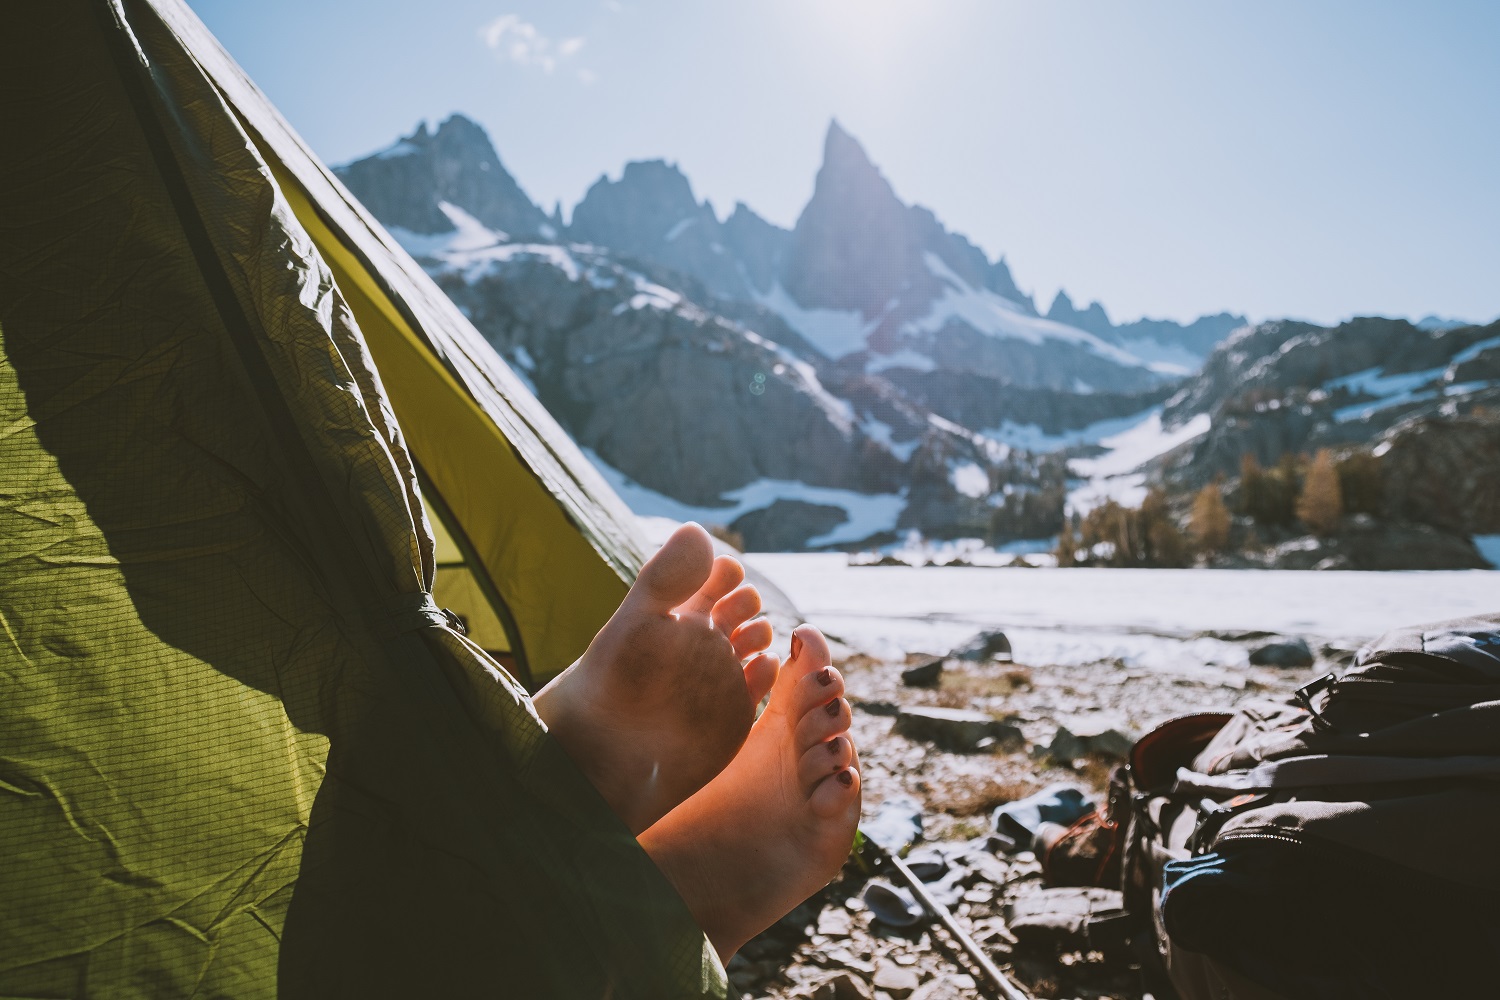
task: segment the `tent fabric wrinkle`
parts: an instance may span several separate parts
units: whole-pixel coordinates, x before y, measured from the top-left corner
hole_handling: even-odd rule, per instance
[[[318,164],[180,0],[19,0],[0,35],[0,104],[15,137],[0,159],[0,604],[0,996],[329,996],[724,997],[724,970],[682,901],[543,726],[523,685],[482,646],[451,628],[439,579],[438,537],[485,639],[538,682],[568,664],[612,610],[641,556],[628,514],[483,340]]]

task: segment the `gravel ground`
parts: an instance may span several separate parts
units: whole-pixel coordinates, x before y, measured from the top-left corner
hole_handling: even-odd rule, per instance
[[[1081,785],[1098,801],[1116,759],[1112,753],[1091,753],[1060,761],[1047,754],[1060,726],[1080,735],[1114,730],[1133,738],[1166,718],[1194,711],[1229,709],[1251,698],[1279,698],[1350,657],[1345,644],[1315,645],[1316,664],[1292,669],[1246,666],[1243,656],[1271,639],[1265,632],[1146,636],[1156,647],[1165,645],[1173,663],[1191,659],[1199,643],[1244,647],[1238,663],[1194,670],[1142,669],[1138,658],[1114,657],[1091,662],[969,662],[947,659],[936,687],[908,687],[901,671],[932,657],[932,650],[888,659],[839,647],[839,661],[854,708],[853,734],[861,757],[866,822],[888,801],[910,796],[921,807],[922,839],[909,858],[947,856],[948,873],[936,884],[960,924],[1002,968],[1035,997],[1141,997],[1145,995],[1128,953],[1073,942],[1018,941],[1011,930],[1016,905],[1043,899],[1040,866],[1030,852],[996,853],[989,820],[994,807],[1063,780]],[[941,927],[925,922],[903,930],[878,922],[861,898],[872,872],[852,859],[836,881],[743,949],[730,965],[731,983],[747,997],[906,1000],[988,996],[982,975]],[[1010,740],[981,752],[957,753],[895,733],[895,712],[914,705],[974,710],[1018,728],[1025,742]]]

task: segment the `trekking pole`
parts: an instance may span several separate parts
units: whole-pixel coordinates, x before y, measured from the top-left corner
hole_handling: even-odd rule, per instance
[[[948,909],[930,895],[924,885],[898,857],[870,837],[864,836],[864,842],[881,861],[889,863],[906,884],[920,904],[938,920],[1006,1000],[1031,1000],[1030,996],[1001,971],[973,938],[961,929]]]

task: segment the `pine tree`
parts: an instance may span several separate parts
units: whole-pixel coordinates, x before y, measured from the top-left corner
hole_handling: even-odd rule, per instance
[[[1230,524],[1230,516],[1217,483],[1209,483],[1195,497],[1189,518],[1189,532],[1199,552],[1214,553],[1222,551],[1228,543]]]
[[[1140,531],[1143,550],[1139,565],[1177,568],[1189,565],[1189,545],[1170,514],[1165,495],[1160,489],[1150,489],[1139,511]]]
[[[1318,535],[1329,536],[1338,532],[1343,512],[1342,493],[1337,469],[1331,452],[1325,448],[1318,451],[1306,473],[1302,490],[1296,502],[1296,516]]]
[[[1352,514],[1362,513],[1376,515],[1381,513],[1383,498],[1383,481],[1380,460],[1368,451],[1356,451],[1337,463],[1338,478],[1345,512]]]
[[[1238,513],[1255,518],[1263,503],[1265,473],[1253,452],[1243,452],[1240,461],[1240,479],[1238,491]]]

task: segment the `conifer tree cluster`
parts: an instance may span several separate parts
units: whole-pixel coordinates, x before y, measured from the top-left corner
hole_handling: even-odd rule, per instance
[[[1114,500],[1107,501],[1083,517],[1076,532],[1070,524],[1060,537],[1057,555],[1060,566],[1155,567],[1183,567],[1189,564],[1189,545],[1168,510],[1165,493],[1152,488],[1138,509],[1127,507]]]

